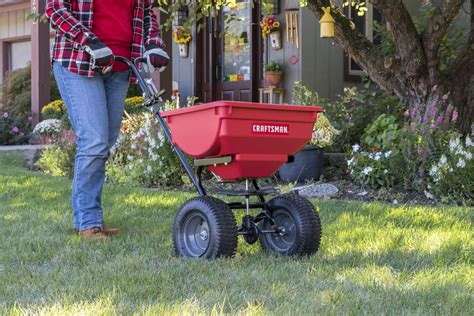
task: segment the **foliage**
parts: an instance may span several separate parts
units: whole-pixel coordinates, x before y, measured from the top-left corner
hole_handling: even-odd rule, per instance
[[[304,85],[302,81],[296,81],[292,89],[293,99],[293,104],[297,105],[316,106],[321,105],[321,102],[318,93],[315,91],[311,91],[308,87]]]
[[[352,157],[348,162],[348,166],[350,169],[350,174],[359,185],[366,186],[374,188],[378,188],[382,187],[387,188],[393,187],[399,184],[403,179],[403,159],[401,155],[390,150],[388,151],[380,151],[376,149],[372,152],[360,150],[360,146],[356,144],[352,148]]]
[[[324,148],[331,146],[334,142],[335,137],[341,132],[335,129],[324,114],[320,113],[314,126],[313,129],[312,137],[309,144],[314,146],[318,146]]]
[[[273,16],[267,16],[260,21],[260,26],[262,30],[262,37],[265,38],[271,33],[279,30],[280,28],[280,22]]]
[[[280,62],[275,60],[265,65],[265,71],[269,72],[273,71],[277,72],[282,71],[282,66]]]
[[[2,312],[7,315],[138,314],[161,315],[285,315],[421,314],[470,315],[473,309],[472,290],[472,225],[472,208],[425,205],[392,205],[385,203],[354,202],[320,199],[311,200],[322,217],[324,237],[318,254],[300,259],[262,253],[258,244],[248,245],[240,239],[236,258],[206,261],[181,259],[172,255],[171,238],[172,223],[178,209],[185,201],[195,197],[195,192],[155,190],[110,184],[105,184],[103,201],[105,225],[125,228],[122,233],[105,242],[89,242],[82,240],[68,229],[72,221],[70,180],[30,172],[24,169],[21,153],[0,153],[0,236],[2,273],[0,273]],[[235,212],[238,223],[245,212]]]
[[[399,140],[400,133],[399,131],[399,127],[396,121],[396,118],[390,115],[382,114],[371,124],[365,128],[362,140],[362,142],[370,148],[381,150],[389,150],[397,147]]]
[[[8,112],[2,112],[0,119],[0,145],[11,145],[22,144],[27,143],[28,139],[28,135],[31,129],[31,117],[27,117],[24,115],[13,115]]]
[[[368,125],[375,121],[382,114],[393,116],[398,124],[403,121],[403,114],[406,108],[397,97],[391,96],[380,90],[370,90],[370,83],[366,82],[365,88],[359,90],[357,87],[347,88],[344,89],[344,94],[340,95],[335,101],[331,102],[321,99],[320,103],[323,107],[326,115],[337,130],[342,131],[335,141],[332,150],[340,152],[346,151],[350,148],[351,144],[360,143],[363,134]]]
[[[136,113],[142,112],[146,110],[147,109],[143,106],[144,98],[141,96],[137,96],[135,97],[131,97],[126,99],[124,109],[126,113],[130,115]]]
[[[192,38],[191,36],[191,32],[186,28],[182,27],[177,27],[173,32],[173,38],[176,44],[186,44],[190,42]]]
[[[112,152],[112,155],[107,170],[109,180],[115,182],[124,182],[147,186],[169,186],[178,184],[182,182],[183,170],[178,158],[172,150],[170,144],[166,141],[163,133],[153,118],[152,113],[141,113],[130,116],[130,118],[124,121],[121,134],[117,143]]]
[[[464,144],[459,134],[451,132],[449,142],[442,149],[443,154],[438,159],[433,161],[428,174],[427,187],[424,194],[429,198],[439,200],[446,203],[453,203],[474,206],[474,144],[471,138],[467,137]]]
[[[55,176],[62,176],[73,177],[74,162],[76,147],[76,136],[72,130],[65,130],[62,134],[54,138],[53,144],[47,147],[42,151],[40,159],[37,161],[36,165],[42,169],[47,174]]]
[[[69,121],[68,116],[67,109],[65,103],[61,100],[57,100],[49,103],[43,107],[42,107],[41,111],[41,115],[43,119],[58,119],[63,121],[64,122]]]
[[[405,108],[397,97],[390,96],[381,91],[370,91],[370,82],[365,82],[365,88],[360,91],[357,87],[347,88],[344,89],[344,94],[340,96],[333,102],[320,98],[317,92],[311,90],[300,81],[296,81],[292,90],[293,94],[293,104],[308,105],[318,105],[324,107],[325,115],[336,130],[340,131],[334,139],[334,143],[329,149],[336,152],[345,152],[353,144],[360,143],[365,129],[380,115],[385,114],[395,118],[395,123],[401,123],[403,120],[403,115]]]
[[[328,119],[325,114],[319,112],[318,117],[313,129],[312,137],[309,144],[315,146],[323,147],[323,148],[331,146],[334,142],[336,137],[341,132],[334,128],[334,127]],[[296,105],[311,106],[317,106],[321,103],[317,92],[312,91],[305,86],[301,81],[296,81],[294,85],[292,90],[293,94],[293,98],[292,103]]]
[[[2,101],[3,105],[1,108],[3,111],[8,112],[13,116],[24,115],[28,115],[31,111],[31,67],[29,64],[27,67],[9,72],[2,84]],[[51,73],[50,78],[50,95],[52,100],[60,99],[59,91],[57,89],[53,75]]]

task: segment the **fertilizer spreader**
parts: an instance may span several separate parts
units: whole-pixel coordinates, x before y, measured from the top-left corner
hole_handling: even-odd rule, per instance
[[[259,188],[258,179],[271,177],[283,163],[291,162],[293,157],[310,139],[318,113],[323,111],[322,107],[264,104],[243,102],[221,101],[163,112],[159,112],[162,102],[160,95],[151,80],[143,79],[136,67],[143,59],[137,59],[133,62],[121,57],[115,58],[129,65],[135,75],[144,94],[145,106],[150,106],[163,131],[194,185],[199,195],[183,204],[175,218],[173,229],[173,244],[176,254],[183,257],[210,258],[233,256],[236,252],[238,235],[242,235],[248,243],[253,244],[259,240],[263,249],[283,255],[310,255],[318,250],[321,236],[321,226],[319,218],[311,202],[295,193],[291,193],[279,195],[275,188]],[[207,194],[202,182],[202,173],[205,167],[223,182],[242,182],[246,185],[244,190],[221,190],[217,194],[243,198],[243,202],[227,202]],[[238,227],[232,210],[244,210],[245,214],[242,219],[242,223]],[[190,165],[184,153],[194,158],[195,171]],[[258,210],[255,216],[251,210]],[[267,201],[267,195],[273,197]]]

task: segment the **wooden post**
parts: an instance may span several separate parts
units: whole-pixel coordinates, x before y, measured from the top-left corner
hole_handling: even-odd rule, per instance
[[[34,126],[40,121],[40,108],[50,101],[50,41],[49,24],[38,21],[33,21],[31,33],[31,45],[32,49],[31,60],[31,80],[32,122]],[[44,13],[46,1],[40,0],[31,0],[31,12],[38,14],[40,13]]]

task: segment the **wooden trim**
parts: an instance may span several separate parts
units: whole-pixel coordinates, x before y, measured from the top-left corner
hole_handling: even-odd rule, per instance
[[[32,124],[34,125],[38,123],[40,119],[40,112],[42,107],[50,101],[50,29],[48,24],[33,22],[31,28],[31,80]],[[44,12],[46,3],[45,1],[36,1],[36,6],[37,12]]]
[[[0,41],[0,84],[4,82],[3,81],[9,69],[9,55],[11,43],[4,41]]]
[[[360,75],[355,75],[350,73],[349,69],[350,65],[349,64],[349,60],[350,56],[344,52],[343,57],[343,66],[344,72],[343,77],[344,81],[349,82],[362,82],[362,76]]]
[[[15,43],[31,41],[31,36],[29,35],[25,35],[23,36],[14,37],[6,38],[5,38],[1,40],[7,42],[11,43]]]
[[[29,9],[31,4],[30,3],[28,0],[27,2],[15,3],[0,6],[0,14],[5,13],[27,9]]]

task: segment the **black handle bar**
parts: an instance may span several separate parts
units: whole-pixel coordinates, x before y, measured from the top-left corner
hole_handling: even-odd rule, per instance
[[[145,94],[151,94],[148,86],[138,70],[138,67],[140,63],[145,63],[147,62],[146,58],[140,57],[142,58],[137,58],[132,61],[124,57],[120,56],[115,56],[115,61],[119,61],[124,63],[130,68],[137,79],[140,87]]]

